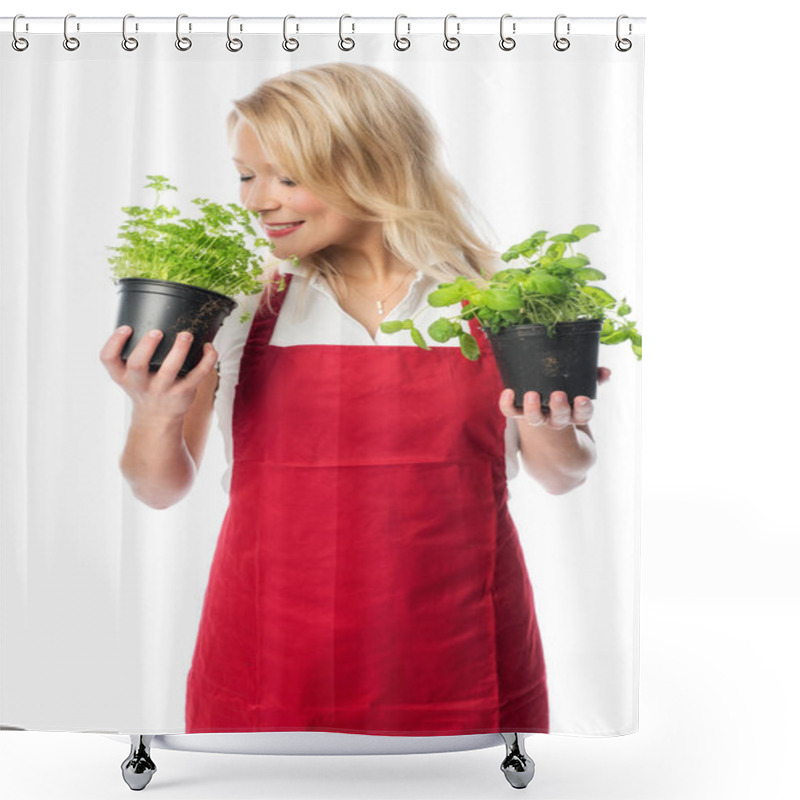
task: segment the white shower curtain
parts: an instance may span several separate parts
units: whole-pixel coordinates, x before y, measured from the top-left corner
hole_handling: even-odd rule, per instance
[[[240,176],[232,164],[225,120],[235,101],[271,78],[318,65],[349,64],[373,66],[402,83],[428,112],[442,140],[442,162],[470,200],[475,228],[499,254],[539,230],[565,234],[581,223],[600,227],[580,248],[607,277],[602,288],[629,303],[639,331],[643,329],[641,282],[641,128],[644,48],[643,21],[637,19],[630,49],[618,49],[614,23],[573,20],[566,50],[554,48],[553,21],[517,20],[514,49],[499,48],[499,27],[462,19],[457,50],[443,48],[442,20],[414,24],[407,51],[394,47],[393,18],[371,33],[361,24],[351,51],[339,48],[335,18],[315,29],[288,27],[300,46],[292,53],[281,47],[281,19],[235,31],[245,44],[236,53],[226,49],[225,19],[195,26],[188,50],[177,50],[174,30],[138,31],[139,46],[130,53],[121,47],[121,34],[85,30],[75,51],[64,49],[62,35],[29,33],[27,50],[0,47],[0,267],[0,541],[2,560],[0,706],[2,726],[38,730],[122,733],[184,733],[186,688],[215,550],[229,501],[231,403],[218,405],[196,481],[185,499],[160,511],[135,498],[118,465],[131,419],[131,402],[105,369],[98,354],[115,327],[119,299],[108,261],[127,207],[153,205],[145,176],[164,175],[180,190],[163,199],[191,217],[197,197],[239,204]],[[551,494],[524,469],[519,454],[507,448],[508,509],[516,527],[532,589],[546,667],[550,733],[603,737],[631,733],[638,728],[640,363],[625,344],[600,346],[600,362],[612,375],[599,386],[590,425],[598,456],[584,483],[563,494]],[[241,325],[237,308],[216,341],[221,355],[235,325]]]

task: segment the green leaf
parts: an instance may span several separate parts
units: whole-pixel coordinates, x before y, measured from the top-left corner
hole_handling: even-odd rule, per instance
[[[642,356],[642,349],[641,344],[637,345],[637,344],[632,342],[632,349],[637,358],[637,359],[641,360]]]
[[[597,225],[591,224],[583,224],[585,225],[580,225],[573,228],[572,233],[578,239],[582,239],[592,233],[597,232],[601,229]]]
[[[380,330],[385,333],[390,334],[398,332],[405,328],[404,322],[399,320],[390,320],[392,321],[387,321],[380,324]]]
[[[451,284],[439,284],[440,287],[428,295],[427,300],[429,304],[434,307],[444,307],[452,305],[464,299],[465,293],[463,285]]]
[[[578,255],[561,259],[561,264],[571,269],[576,269],[584,266],[590,263],[589,259],[585,256],[579,253]]]
[[[573,243],[579,240],[579,237],[572,234],[558,234],[550,237],[550,241],[555,242]]]
[[[518,309],[522,306],[522,302],[519,285],[508,288],[491,288],[482,291],[479,296],[479,302],[489,308],[498,311]]]
[[[575,271],[574,275],[577,279],[582,280],[593,281],[605,279],[606,275],[601,271],[591,267],[584,267]]]
[[[618,329],[606,336],[601,336],[600,341],[603,344],[614,344],[622,342],[629,338],[630,330],[624,327]]]
[[[522,277],[526,274],[524,270],[516,268],[507,268],[499,271],[490,276],[493,282],[508,282]]]
[[[631,313],[631,307],[626,303],[624,297],[622,303],[618,306],[617,312],[620,316],[624,316]]]
[[[428,326],[427,332],[433,340],[441,343],[447,341],[457,335],[461,332],[461,326],[453,323],[448,318],[440,318]]]
[[[431,348],[425,341],[418,329],[414,328],[411,331],[411,336],[414,342],[419,346],[426,350],[430,350]]]
[[[523,283],[524,288],[530,291],[538,292],[545,295],[551,295],[564,294],[567,288],[565,283],[560,279],[545,272],[536,271],[529,274]]]
[[[566,249],[566,244],[562,240],[551,245],[547,248],[546,255],[549,257],[556,259],[556,260],[561,259]]]
[[[462,331],[460,338],[460,349],[464,356],[473,361],[478,359],[480,355],[480,349],[475,338],[472,334]]]
[[[616,299],[603,289],[593,286],[581,286],[579,291],[591,298],[596,303],[603,308],[612,308],[616,303]]]

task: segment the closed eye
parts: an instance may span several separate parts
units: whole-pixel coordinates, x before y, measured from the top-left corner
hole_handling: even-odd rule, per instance
[[[284,185],[288,186],[293,187],[297,185],[297,183],[288,178],[286,179],[281,179],[279,182]],[[254,176],[240,176],[240,182],[246,182],[252,180]]]

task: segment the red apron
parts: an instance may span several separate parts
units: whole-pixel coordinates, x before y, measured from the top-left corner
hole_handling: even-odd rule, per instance
[[[242,357],[233,413],[233,465],[229,503],[211,567],[186,693],[186,732],[324,731],[382,735],[444,735],[510,732],[548,732],[548,701],[544,661],[531,588],[518,535],[508,510],[504,436],[506,420],[498,405],[502,384],[488,341],[476,320],[469,321],[482,357],[470,362],[454,347],[301,345],[284,347],[269,344],[278,311],[292,278],[286,274],[286,291],[274,293],[275,315],[264,309],[254,317]]]

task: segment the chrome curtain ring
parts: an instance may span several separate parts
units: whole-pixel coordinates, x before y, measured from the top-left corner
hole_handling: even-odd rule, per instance
[[[622,19],[628,19],[628,15],[621,15],[617,17],[616,24],[616,39],[615,46],[618,51],[625,52],[631,49],[632,43],[630,39],[620,37],[620,23]],[[628,34],[630,35],[632,31],[632,27],[630,23],[628,23]]]
[[[121,47],[125,50],[130,52],[138,48],[139,43],[137,39],[127,35],[127,20],[135,17],[131,14],[127,14],[123,17],[122,28],[122,38]]]
[[[230,15],[227,20],[227,35],[226,48],[231,52],[237,52],[243,48],[243,42],[238,38],[231,38],[231,23],[233,19],[239,19],[238,15]]]
[[[400,51],[405,51],[411,46],[411,42],[409,38],[399,36],[399,20],[402,18],[408,19],[406,15],[402,14],[396,16],[394,27],[394,48]],[[410,23],[407,23],[408,32],[410,35]]]
[[[558,23],[559,19],[565,19],[567,15],[560,14],[555,17],[554,24],[554,34],[555,40],[553,44],[554,48],[559,51],[566,51],[570,46],[570,41],[564,37],[559,37],[558,28]],[[566,34],[570,34],[570,23],[567,21]]]
[[[297,50],[299,46],[299,41],[295,38],[287,38],[287,23],[289,19],[297,19],[292,15],[288,15],[284,17],[283,26],[283,39],[282,46],[284,50],[291,52]]]
[[[77,16],[74,14],[67,14],[64,19],[64,36],[63,47],[69,51],[75,51],[80,45],[80,41],[76,38],[68,35],[68,20]],[[79,24],[77,28],[79,31]]]
[[[182,36],[180,32],[180,20],[183,18],[188,18],[188,14],[179,14],[176,19],[176,40],[175,44],[176,48],[182,51],[185,51],[191,48],[192,44],[192,40],[190,38]],[[191,22],[189,25],[189,29],[191,32]]]
[[[500,38],[499,47],[505,51],[513,50],[516,45],[516,41],[511,37],[504,36],[504,23],[507,18],[511,18],[512,14],[504,14],[500,20]],[[515,27],[515,23],[512,23],[512,33],[516,32]]]
[[[452,51],[457,50],[460,46],[460,40],[456,37],[452,37],[448,36],[448,23],[451,18],[456,18],[457,15],[453,14],[449,14],[445,17],[444,24],[444,40],[443,45],[447,50]],[[456,22],[456,34],[460,33],[460,23]]]
[[[349,37],[343,38],[343,21],[346,17],[352,19],[351,15],[345,14],[339,18],[339,40],[338,45],[341,50],[346,51],[352,50],[355,45],[355,41]],[[355,32],[355,26],[352,22],[352,32]]]
[[[28,40],[23,37],[18,36],[17,31],[17,19],[25,18],[24,15],[18,14],[13,18],[12,29],[12,46],[16,51],[21,52],[27,49],[29,45]]]

